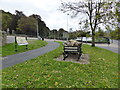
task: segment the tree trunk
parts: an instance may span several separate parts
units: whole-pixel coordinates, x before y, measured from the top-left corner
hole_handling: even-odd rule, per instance
[[[95,47],[95,30],[92,30],[92,47]]]

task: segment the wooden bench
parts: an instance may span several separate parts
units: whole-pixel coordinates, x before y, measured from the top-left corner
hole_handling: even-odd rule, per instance
[[[64,60],[67,58],[70,53],[74,53],[78,54],[78,60],[79,60],[82,54],[82,48],[81,50],[82,42],[80,45],[76,46],[68,46],[63,44],[64,46],[63,59]]]

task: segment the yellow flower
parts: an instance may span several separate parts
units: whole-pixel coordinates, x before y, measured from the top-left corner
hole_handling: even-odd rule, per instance
[[[59,85],[58,84],[58,82],[55,82],[55,86]]]

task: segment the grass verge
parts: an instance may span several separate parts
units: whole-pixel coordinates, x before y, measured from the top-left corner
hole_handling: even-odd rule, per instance
[[[27,51],[31,50],[39,48],[44,46],[47,45],[47,42],[40,40],[28,40],[29,45],[28,43],[28,48],[26,51],[25,47],[26,49],[26,46],[18,46],[17,49],[19,51],[15,52],[15,43],[11,43],[4,46],[0,47],[2,50],[2,56],[4,56],[16,54]]]
[[[118,88],[118,54],[112,52],[107,50],[96,47],[92,47],[88,45],[84,45],[82,46],[83,50],[84,53],[88,53],[90,57],[90,62],[92,63],[84,65],[76,63],[59,61],[55,61],[54,59],[59,56],[63,52],[63,48],[61,44],[58,48],[52,51],[45,54],[34,59],[29,60],[20,64],[15,65],[11,67],[2,70],[2,87],[5,88]]]

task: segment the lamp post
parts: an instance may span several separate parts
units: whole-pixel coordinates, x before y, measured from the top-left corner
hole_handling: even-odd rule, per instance
[[[69,14],[67,12],[67,32],[68,30],[68,16]],[[69,36],[69,32],[68,31],[67,40],[68,41]]]
[[[37,21],[37,37],[39,40],[39,36],[38,27],[38,19]]]

